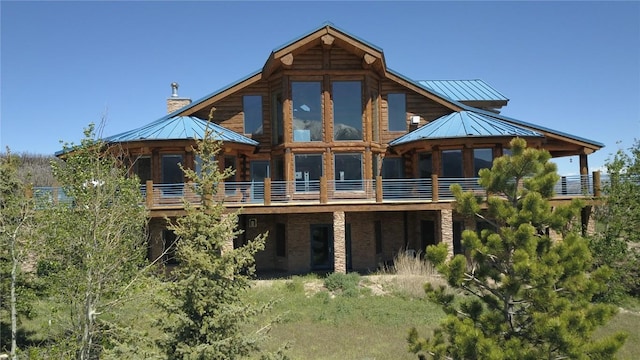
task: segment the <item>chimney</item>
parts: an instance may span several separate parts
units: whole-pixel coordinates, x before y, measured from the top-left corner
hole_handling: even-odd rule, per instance
[[[169,114],[188,105],[191,103],[191,99],[186,98],[182,98],[178,96],[178,89],[179,85],[175,82],[171,83],[172,92],[171,96],[167,100],[167,110]]]

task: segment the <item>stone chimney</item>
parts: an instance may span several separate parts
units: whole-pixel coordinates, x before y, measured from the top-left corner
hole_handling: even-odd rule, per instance
[[[179,85],[174,81],[171,85],[172,91],[172,95],[167,100],[167,109],[168,113],[171,113],[190,104],[192,99],[187,98],[183,98],[178,96],[178,89]]]

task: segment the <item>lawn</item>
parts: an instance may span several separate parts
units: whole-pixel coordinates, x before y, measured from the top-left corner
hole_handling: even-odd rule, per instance
[[[273,302],[269,311],[252,325],[251,331],[261,328],[272,320],[276,320],[261,347],[266,351],[275,351],[287,344],[286,354],[292,359],[417,359],[407,351],[406,335],[409,329],[414,326],[424,335],[428,335],[444,315],[439,306],[424,299],[421,287],[428,277],[401,277],[390,275],[354,277],[360,286],[339,284],[337,290],[331,291],[324,287],[324,279],[317,276],[310,275],[285,279],[256,281],[252,289],[248,292],[246,301],[263,304]],[[613,320],[597,332],[595,336],[602,336],[615,331],[623,330],[630,334],[627,342],[619,353],[619,359],[637,359],[640,352],[640,301],[628,302]],[[128,358],[149,359],[159,349],[153,348],[154,338],[161,334],[152,328],[153,318],[158,313],[146,302],[135,302],[122,316],[131,320],[137,334],[145,334],[136,355]],[[24,323],[27,330],[35,332],[34,342],[44,341],[52,327],[45,318],[37,317]],[[42,315],[53,305],[42,301],[36,307]]]

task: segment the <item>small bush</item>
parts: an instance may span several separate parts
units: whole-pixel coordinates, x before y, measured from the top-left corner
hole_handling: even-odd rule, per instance
[[[340,291],[343,293],[348,293],[350,294],[357,293],[357,287],[360,281],[360,275],[357,273],[341,274],[343,273],[333,273],[324,278],[324,285],[329,291],[333,292]]]

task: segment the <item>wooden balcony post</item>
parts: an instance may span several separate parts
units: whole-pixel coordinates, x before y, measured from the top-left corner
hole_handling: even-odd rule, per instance
[[[375,195],[376,201],[377,203],[381,203],[383,200],[383,181],[382,176],[376,176],[376,190]]]
[[[59,202],[59,191],[60,187],[56,186],[55,185],[52,189],[52,196],[53,204],[56,204],[56,206]]]
[[[154,200],[153,201],[154,196],[153,191],[154,193],[153,185],[153,181],[151,180],[147,180],[145,184],[146,188],[146,206],[148,209],[153,208]]]
[[[224,181],[220,181],[218,184],[218,187],[216,193],[216,201],[221,201],[225,199],[226,192],[225,189],[225,185]]]
[[[271,178],[267,178],[269,177],[265,178],[264,179],[264,205],[270,205],[271,203]]]
[[[593,176],[594,196],[596,197],[600,197],[601,195],[601,174],[599,170],[593,172]]]
[[[439,200],[439,189],[438,178],[437,174],[432,174],[431,178],[432,180],[432,202],[438,202]]]
[[[321,176],[320,179],[320,203],[324,204],[328,202],[327,185],[327,181],[325,176]]]
[[[588,188],[588,159],[586,154],[580,154],[579,158],[580,162],[581,187],[581,190],[582,194],[587,194],[589,189]]]

